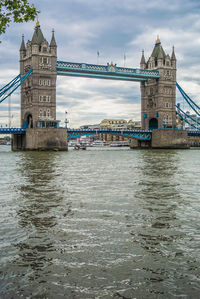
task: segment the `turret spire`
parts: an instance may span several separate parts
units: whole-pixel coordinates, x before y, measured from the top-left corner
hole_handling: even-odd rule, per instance
[[[42,32],[40,28],[40,25],[38,20],[37,19],[36,25],[32,39],[32,44],[39,44],[39,45],[45,40]]]
[[[56,47],[57,46],[56,43],[54,33],[54,28],[52,31],[52,36],[50,44],[50,47]]]
[[[21,44],[20,51],[25,51],[26,50],[24,40],[24,35],[22,35],[22,40]]]
[[[142,50],[142,55],[141,59],[140,64],[145,64],[146,63],[145,60],[144,54],[144,50]]]
[[[174,52],[174,47],[173,45],[172,50],[171,60],[176,60],[175,51]]]

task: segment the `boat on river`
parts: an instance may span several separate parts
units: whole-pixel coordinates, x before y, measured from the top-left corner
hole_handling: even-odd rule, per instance
[[[101,140],[95,140],[91,145],[91,146],[96,147],[100,147],[108,145],[106,142],[107,141]]]
[[[86,150],[86,146],[85,145],[77,144],[74,146],[74,150],[81,150],[79,149],[83,150]]]

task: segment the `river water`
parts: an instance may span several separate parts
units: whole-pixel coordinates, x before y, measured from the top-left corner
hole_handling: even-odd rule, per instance
[[[0,146],[0,169],[1,173],[0,208],[0,298],[132,298],[200,298],[200,150],[131,150],[127,148],[91,148],[85,151],[51,152],[11,152],[10,146]]]

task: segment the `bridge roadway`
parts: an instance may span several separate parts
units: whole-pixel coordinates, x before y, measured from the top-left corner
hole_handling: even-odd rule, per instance
[[[81,63],[67,62],[61,61],[57,61],[56,69],[58,75],[68,76],[85,77],[95,78],[108,79],[118,80],[131,81],[146,81],[149,79],[156,79],[160,78],[159,72],[156,70],[146,70],[134,68],[118,67],[115,63],[115,65],[107,63],[107,65],[100,65]]]
[[[72,139],[77,138],[83,136],[89,135],[106,134],[118,135],[130,138],[134,138],[142,140],[146,140],[150,141],[151,139],[151,131],[137,130],[111,129],[69,129],[71,128],[67,129],[68,137],[68,139]]]
[[[67,128],[68,138],[68,140],[78,138],[82,136],[86,136],[101,134],[105,134],[120,135],[129,138],[133,138],[141,140],[145,140],[150,141],[152,137],[152,131],[150,130],[146,131],[142,130],[131,130],[125,129],[127,130],[119,129],[75,129]],[[26,129],[22,128],[0,128],[0,134],[8,135],[11,134],[21,135],[26,133]],[[188,130],[188,136],[200,136],[200,130]]]
[[[73,129],[67,128],[68,138],[68,139],[72,139],[79,138],[79,137],[88,135],[107,134],[120,135],[126,137],[139,139],[144,140],[151,140],[151,131],[133,130],[127,130],[117,129],[113,130],[109,129]],[[19,135],[24,134],[26,133],[26,129],[22,128],[0,128],[0,134],[15,134]]]

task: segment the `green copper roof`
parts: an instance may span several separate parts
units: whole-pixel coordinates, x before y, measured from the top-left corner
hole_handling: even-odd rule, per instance
[[[32,43],[41,44],[42,42],[43,40],[44,42],[44,37],[42,31],[41,32],[40,26],[36,26],[35,29],[32,39]]]
[[[164,59],[166,55],[162,47],[161,43],[156,43],[155,45],[152,53],[151,56],[155,58],[158,58],[159,52]]]

